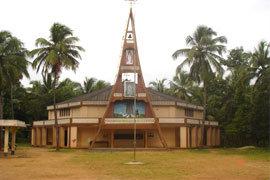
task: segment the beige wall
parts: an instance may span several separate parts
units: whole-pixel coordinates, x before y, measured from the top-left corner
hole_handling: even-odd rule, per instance
[[[154,106],[154,108],[153,108],[157,117],[175,117],[176,110],[175,106]]]

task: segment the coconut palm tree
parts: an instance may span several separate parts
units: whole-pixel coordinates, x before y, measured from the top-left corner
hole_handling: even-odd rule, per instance
[[[166,91],[165,82],[168,80],[164,78],[160,80],[156,79],[156,81],[152,81],[149,83],[150,87],[151,85],[153,89],[160,92],[164,93]]]
[[[28,62],[26,59],[26,49],[23,48],[23,44],[20,40],[13,36],[12,36],[10,32],[6,31],[0,31],[0,119],[3,119],[3,92],[4,88],[10,88],[11,92],[10,97],[11,95],[11,104],[12,118],[14,118],[13,103],[12,98],[13,100],[12,88],[14,83],[18,82],[23,76],[29,77],[28,71],[27,70]],[[0,128],[0,143],[1,141],[1,134],[2,128]],[[1,148],[1,142],[0,144],[0,150]]]
[[[190,98],[189,88],[193,85],[193,80],[192,82],[187,72],[182,70],[178,70],[177,68],[176,75],[173,77],[173,81],[170,82],[170,90],[172,94],[178,97],[179,97],[184,100],[189,100]]]
[[[252,68],[254,71],[254,77],[258,78],[257,79],[255,84],[257,84],[263,81],[265,81],[270,82],[270,44],[266,44],[268,43],[264,41],[261,41],[255,51],[252,56]]]
[[[86,77],[83,83],[82,90],[84,94],[93,92],[94,88],[93,90],[95,84],[97,80],[94,78],[88,78]]]
[[[32,66],[38,73],[41,69],[42,74],[45,75],[49,73],[52,73],[54,80],[53,79],[54,97],[54,112],[56,132],[56,150],[59,150],[59,130],[57,116],[55,91],[60,77],[60,75],[63,69],[67,69],[67,70],[71,69],[75,71],[79,64],[78,59],[81,59],[80,52],[85,50],[81,47],[74,44],[80,40],[74,36],[72,30],[68,27],[62,24],[58,23],[54,23],[50,29],[50,35],[49,39],[39,38],[36,40],[36,44],[37,48],[31,51],[30,55],[34,57],[34,60]]]
[[[194,80],[201,84],[202,81],[204,96],[203,94],[204,100],[204,104],[203,102],[204,110],[204,115],[202,125],[202,138],[200,144],[202,146],[204,139],[204,122],[206,118],[207,106],[207,86],[211,78],[217,74],[223,74],[223,69],[221,63],[224,59],[222,58],[222,54],[226,51],[226,47],[224,45],[227,41],[226,37],[222,36],[217,37],[217,33],[210,28],[202,25],[197,27],[196,31],[194,32],[192,36],[187,36],[186,41],[186,45],[189,47],[175,51],[172,56],[174,60],[183,55],[185,58],[182,63],[177,68],[181,69],[186,65],[190,66],[189,76]]]
[[[97,80],[94,85],[93,87],[93,91],[95,91],[100,90],[109,86],[110,86],[110,83],[107,82],[103,80]]]

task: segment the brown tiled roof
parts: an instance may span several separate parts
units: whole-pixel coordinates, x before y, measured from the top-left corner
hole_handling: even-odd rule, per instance
[[[74,102],[89,101],[108,101],[112,88],[112,86],[110,86],[103,89],[86,94],[78,96],[68,100],[59,103],[57,104],[62,104]],[[151,101],[171,101],[184,103],[188,103],[181,99],[180,98],[165,94],[157,91],[150,88],[147,88],[150,96]]]

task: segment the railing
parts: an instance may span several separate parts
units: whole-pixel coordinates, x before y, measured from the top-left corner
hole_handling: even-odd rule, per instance
[[[95,124],[99,122],[98,118],[73,118],[72,121],[72,123],[86,124],[89,123],[89,124],[94,123]]]
[[[133,124],[134,122],[134,118],[106,118],[105,120],[105,124]],[[139,124],[150,124],[155,122],[155,119],[153,118],[136,118],[136,123]]]
[[[202,119],[189,118],[183,117],[161,117],[163,118],[159,118],[159,123],[162,124],[184,124],[197,125],[202,124]],[[59,125],[70,124],[98,124],[100,119],[96,118],[78,117],[73,117],[75,118],[71,118],[59,119],[58,122]],[[105,118],[105,124],[130,124],[134,123],[134,118]],[[150,124],[155,122],[155,118],[136,118],[136,123],[139,124]],[[35,126],[50,125],[54,125],[56,121],[52,120],[46,120],[42,121],[34,121],[33,124]],[[220,124],[216,121],[205,121],[204,124],[206,125],[217,126]]]
[[[159,118],[159,123],[170,123],[168,124],[173,123],[185,123],[185,119],[183,118]]]

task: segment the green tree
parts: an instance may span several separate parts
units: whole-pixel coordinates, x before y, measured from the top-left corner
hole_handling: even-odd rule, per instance
[[[93,91],[95,91],[100,90],[109,86],[110,86],[110,83],[107,82],[103,80],[97,80],[94,85],[93,87]]]
[[[83,83],[82,90],[84,94],[93,92],[94,88],[94,86],[97,80],[94,78],[88,78],[86,77]]]
[[[56,102],[56,87],[57,87],[61,72],[62,72],[63,68],[68,70],[71,69],[75,71],[79,64],[78,59],[81,59],[80,52],[85,50],[81,47],[74,44],[80,40],[74,36],[72,30],[66,26],[58,23],[54,23],[50,29],[50,36],[48,40],[44,38],[38,38],[36,41],[36,45],[38,48],[31,51],[30,54],[35,57],[32,65],[37,71],[37,72],[41,69],[43,76],[51,72],[53,76],[54,102],[54,112],[56,131],[56,150],[59,150],[59,130],[57,117]]]
[[[10,95],[12,100],[12,88],[13,84],[19,81],[23,76],[29,77],[28,71],[27,70],[28,62],[26,59],[26,50],[23,46],[23,44],[20,40],[13,36],[7,31],[0,31],[0,119],[3,119],[3,96],[2,98],[3,92],[3,88],[8,86],[11,90],[11,94]]]
[[[270,61],[269,44],[264,41],[260,42],[252,55],[251,65],[251,69],[253,73],[253,77],[256,79],[255,84],[253,87],[252,98],[251,105],[252,103],[252,108],[250,112],[251,120],[251,133],[256,145],[261,146],[265,146],[269,145],[269,120],[270,116],[269,112],[270,106]]]
[[[202,146],[204,139],[204,121],[206,120],[207,112],[207,91],[208,85],[211,79],[217,74],[223,74],[223,70],[224,71],[220,62],[224,61],[222,55],[226,49],[224,45],[227,41],[226,37],[222,36],[216,37],[217,33],[210,28],[205,26],[198,26],[196,30],[192,36],[187,36],[186,43],[190,48],[180,49],[174,52],[172,56],[174,60],[175,59],[182,55],[185,57],[184,61],[177,68],[182,69],[187,64],[190,68],[189,74],[192,79],[199,83],[202,82],[203,88],[203,96],[204,116],[202,126],[202,139],[200,145]]]
[[[159,80],[157,78],[156,81],[151,81],[149,84],[154,90],[164,93],[166,92],[166,87],[165,82],[166,84],[167,79],[164,78]]]

